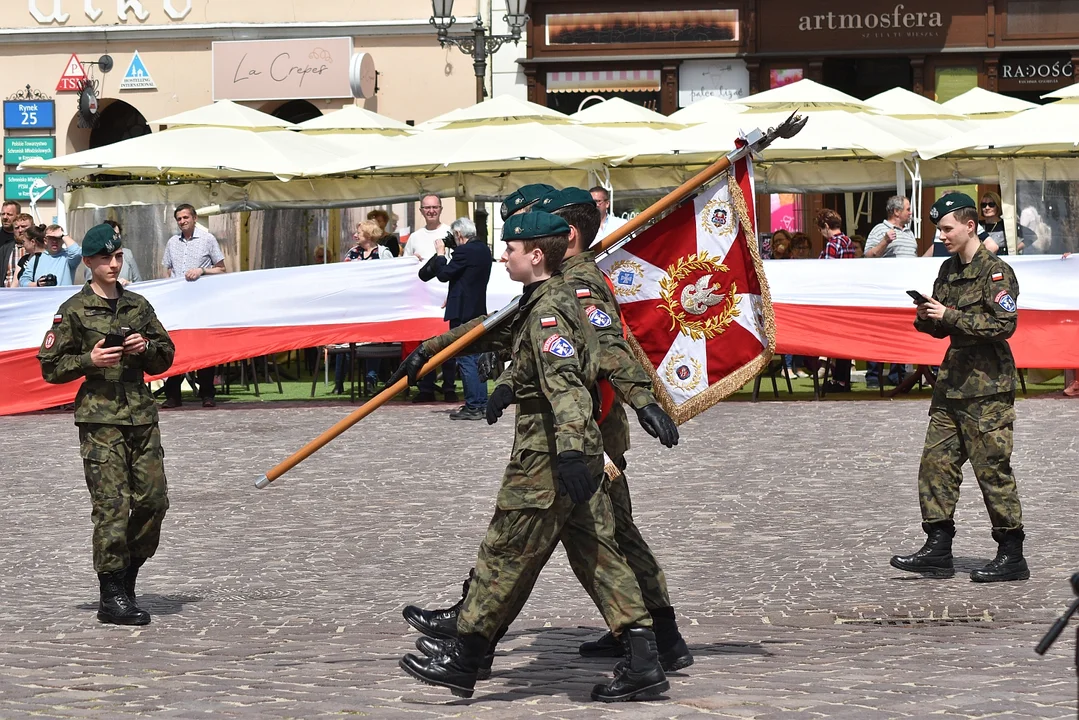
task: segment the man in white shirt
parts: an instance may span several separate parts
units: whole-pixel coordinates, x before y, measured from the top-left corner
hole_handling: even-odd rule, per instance
[[[610,213],[610,199],[609,192],[604,188],[599,185],[590,189],[590,194],[595,201],[600,212],[601,218],[601,222],[599,230],[596,235],[595,242],[598,242],[616,230],[625,225],[627,221],[617,216]]]
[[[426,195],[421,198],[421,211],[426,223],[424,228],[418,228],[409,235],[404,250],[404,257],[416,256],[423,264],[436,254],[435,241],[444,239],[451,228],[440,221],[442,209],[441,199],[436,195]]]
[[[873,258],[918,257],[918,241],[909,227],[911,216],[911,206],[908,198],[896,195],[889,198],[885,206],[886,219],[871,230],[866,240],[864,257]],[[879,387],[881,382],[885,380],[882,376],[883,364],[878,362],[867,362],[866,377],[866,387]],[[904,365],[892,364],[887,380],[891,385],[899,385],[907,371]]]

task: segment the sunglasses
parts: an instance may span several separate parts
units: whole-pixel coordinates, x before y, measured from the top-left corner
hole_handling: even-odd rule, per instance
[[[45,240],[61,241],[63,240],[63,236],[45,236]]]
[[[980,206],[984,208],[989,207],[994,208],[998,205],[994,202],[982,202]]]

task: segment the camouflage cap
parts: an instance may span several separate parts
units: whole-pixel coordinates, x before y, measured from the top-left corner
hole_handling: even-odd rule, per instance
[[[977,208],[975,201],[969,196],[963,193],[956,192],[944,195],[933,204],[929,212],[930,219],[936,224],[946,215],[962,208]]]
[[[524,185],[506,197],[502,203],[500,211],[503,220],[524,209],[555,189],[553,186],[541,183]]]
[[[91,228],[84,237],[81,248],[83,256],[89,257],[101,254],[111,254],[122,246],[121,240],[116,236],[114,228],[108,224],[102,223]]]
[[[535,209],[552,212],[574,205],[588,205],[596,208],[596,203],[589,192],[577,187],[568,187],[561,190],[554,190],[541,197]]]
[[[533,212],[510,216],[503,226],[503,242],[535,239],[543,237],[563,235],[569,235],[570,227],[564,218],[544,212]]]

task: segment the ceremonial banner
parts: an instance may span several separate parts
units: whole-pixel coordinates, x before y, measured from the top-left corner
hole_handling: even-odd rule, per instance
[[[776,330],[770,297],[756,243],[752,166],[747,158],[740,159],[714,186],[691,199],[598,263],[610,278],[625,322],[631,332],[630,345],[652,377],[656,397],[677,423],[683,423],[739,389],[767,366],[775,349]]]

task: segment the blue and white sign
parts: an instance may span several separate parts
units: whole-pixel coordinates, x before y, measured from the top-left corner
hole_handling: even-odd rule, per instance
[[[4,129],[55,129],[55,102],[51,100],[19,100],[17,101],[4,101]]]
[[[128,67],[119,85],[119,90],[131,90],[156,89],[156,85],[153,80],[145,64],[136,50]]]

